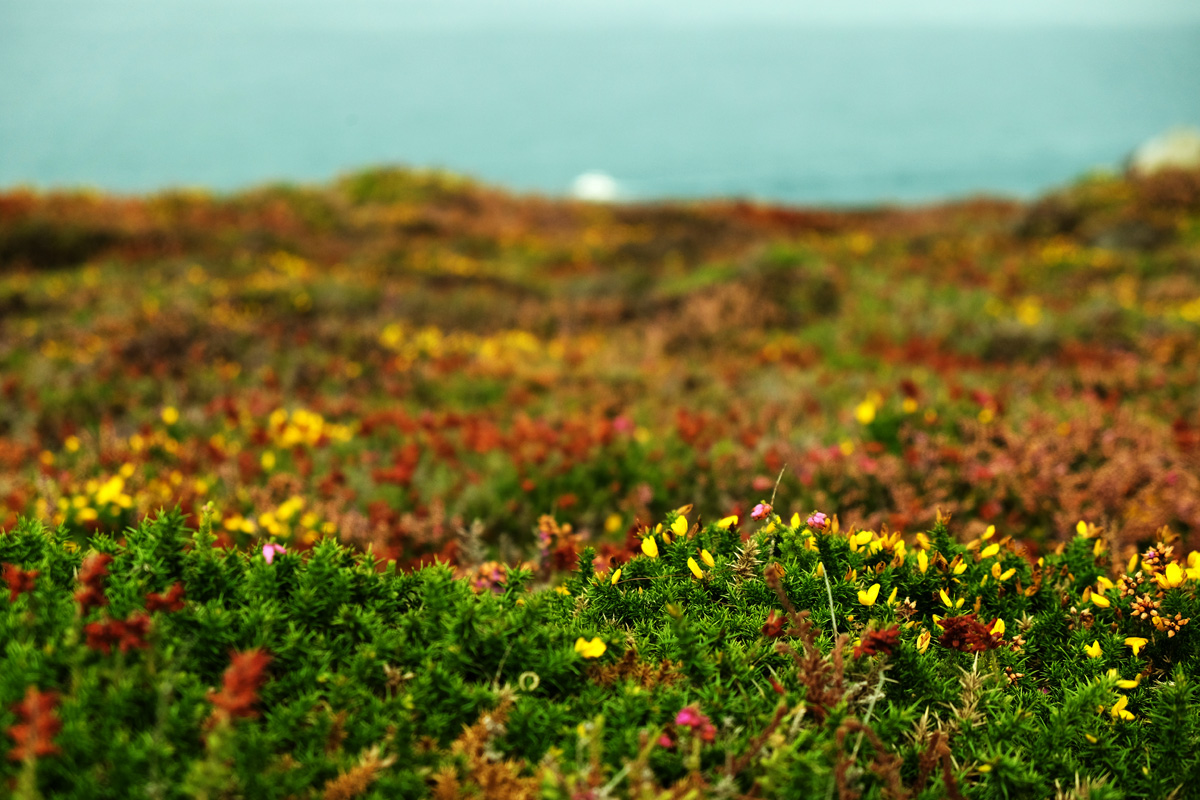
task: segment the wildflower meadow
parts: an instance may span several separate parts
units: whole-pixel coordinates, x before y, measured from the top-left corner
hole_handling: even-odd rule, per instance
[[[0,197],[0,786],[18,798],[922,798],[1200,798],[1200,172],[1089,176],[1033,202],[978,199],[913,208],[795,209],[742,201],[608,205],[514,195],[446,173],[378,168],[318,186],[275,185],[223,196],[189,189],[140,197],[14,189]]]

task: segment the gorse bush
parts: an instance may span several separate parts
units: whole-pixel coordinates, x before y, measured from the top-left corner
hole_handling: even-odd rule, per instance
[[[846,529],[822,513],[785,519],[761,502],[749,517],[702,521],[688,506],[631,532],[629,549],[607,563],[586,547],[569,573],[543,570],[540,563],[491,569],[488,580],[458,578],[445,563],[407,572],[326,538],[302,552],[270,545],[250,551],[217,546],[209,519],[192,533],[179,512],[161,514],[114,538],[98,534],[86,546],[28,519],[1,536],[3,661],[0,670],[0,728],[7,732],[1,778],[16,797],[741,797],[1196,797],[1200,780],[1197,606],[1200,554],[1176,552],[1170,534],[1131,560],[1114,560],[1104,530],[1080,522],[1078,537],[1033,563],[995,529],[962,544],[945,518],[912,541],[890,532]]]

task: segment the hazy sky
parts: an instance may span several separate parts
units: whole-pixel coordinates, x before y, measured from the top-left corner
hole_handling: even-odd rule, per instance
[[[393,4],[418,15],[471,17],[476,15],[506,17],[514,15],[543,14],[553,18],[645,19],[693,21],[722,21],[766,19],[850,23],[938,22],[943,23],[1011,23],[1044,22],[1094,24],[1200,22],[1200,2],[1194,0],[566,0],[404,0]]]
[[[989,25],[1062,24],[1077,25],[1200,24],[1200,0],[86,0],[0,0],[0,20],[29,22],[55,15],[107,16],[112,24],[123,25],[192,16],[200,27],[221,26],[242,17],[261,18],[262,11],[278,12],[281,23],[311,24],[314,19],[333,27],[513,26],[619,24],[719,24],[761,22],[840,24],[950,24]]]

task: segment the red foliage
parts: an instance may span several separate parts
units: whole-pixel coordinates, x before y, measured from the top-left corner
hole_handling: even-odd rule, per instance
[[[170,613],[182,610],[185,605],[184,599],[185,593],[184,585],[180,582],[176,582],[169,588],[165,594],[161,594],[152,592],[147,594],[145,607],[148,612],[163,611]]]
[[[10,590],[10,603],[15,601],[21,593],[30,592],[34,589],[35,580],[39,573],[37,570],[23,570],[20,566],[4,563],[3,568],[3,578]]]
[[[782,634],[786,620],[786,618],[779,614],[776,610],[772,610],[769,614],[767,619],[761,630],[764,636],[771,638],[776,638]]]
[[[997,642],[988,629],[976,619],[974,613],[968,615],[944,618],[941,622],[943,633],[939,640],[940,645],[966,653],[982,652],[997,647]]]
[[[127,652],[131,649],[147,649],[150,643],[146,640],[151,626],[151,618],[143,613],[136,613],[124,620],[111,620],[90,623],[84,626],[86,644],[89,648],[110,654],[112,646],[117,645],[122,652]]]
[[[868,631],[862,638],[861,643],[855,647],[853,654],[856,659],[865,656],[872,656],[881,653],[888,656],[892,655],[899,642],[899,627],[896,623],[889,627],[881,630]]]
[[[75,594],[75,599],[79,603],[81,614],[86,614],[91,607],[99,607],[107,605],[108,601],[104,593],[104,579],[108,574],[108,565],[114,559],[111,555],[100,553],[94,553],[85,559],[77,576],[82,587]]]
[[[252,706],[258,701],[257,691],[265,680],[264,670],[271,660],[271,656],[257,649],[231,654],[231,665],[225,670],[221,692],[209,692],[209,699],[215,707],[213,717],[217,718],[256,717],[258,713]]]
[[[53,738],[61,730],[62,724],[55,711],[58,701],[58,692],[42,692],[32,685],[26,689],[25,699],[13,706],[19,721],[10,726],[7,733],[14,741],[15,745],[8,755],[11,760],[20,761],[30,758],[41,758],[60,753],[60,749],[53,742]]]

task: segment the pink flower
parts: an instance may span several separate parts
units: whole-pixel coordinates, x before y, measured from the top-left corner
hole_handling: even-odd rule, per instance
[[[676,718],[675,723],[677,725],[695,728],[702,724],[700,720],[704,717],[695,706],[687,706],[679,711]]]
[[[685,707],[678,712],[675,722],[677,726],[689,727],[705,742],[715,741],[716,731],[708,716],[700,712],[695,705]]]
[[[286,552],[286,548],[282,545],[277,544],[273,542],[267,542],[263,547],[262,554],[265,561],[271,565],[276,554]]]
[[[816,511],[806,519],[806,525],[813,528],[822,529],[827,525],[828,517],[822,512]]]
[[[670,737],[667,733],[663,733],[657,740],[658,745],[665,748],[672,748],[675,746],[675,742]]]
[[[755,506],[751,513],[751,518],[755,520],[760,520],[765,518],[772,510],[771,505],[761,502]]]

